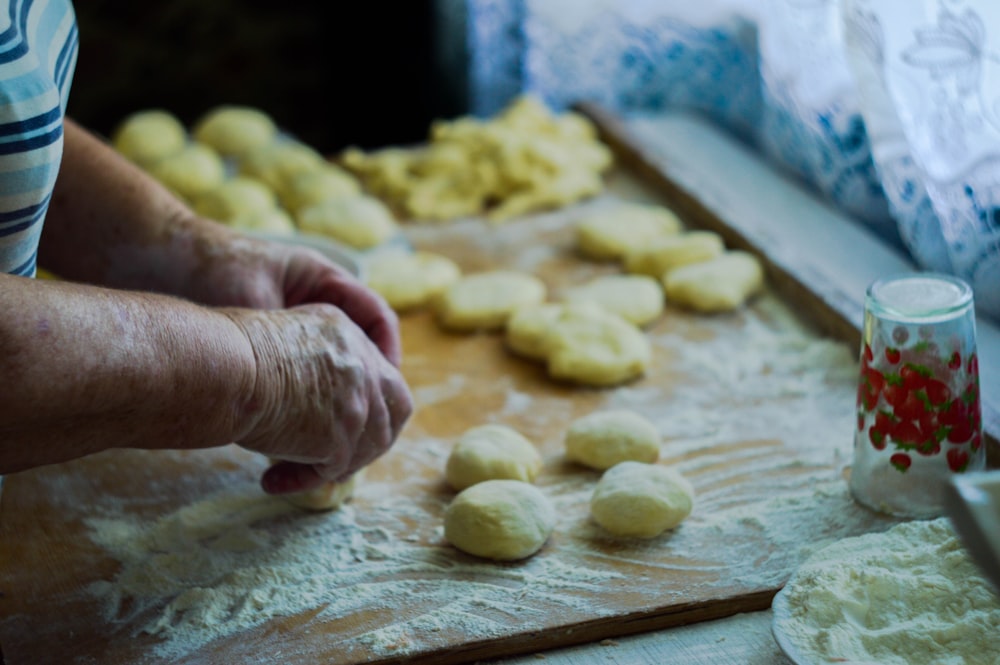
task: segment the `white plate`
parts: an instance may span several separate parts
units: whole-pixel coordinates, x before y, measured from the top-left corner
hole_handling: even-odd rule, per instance
[[[783,629],[783,622],[791,618],[791,611],[788,604],[788,595],[786,591],[795,580],[795,575],[774,598],[772,604],[773,619],[771,627],[773,635],[782,652],[796,665],[828,665],[829,661],[825,660],[821,661],[808,657],[801,652],[791,636],[785,633]],[[873,662],[852,660],[849,665],[880,665]]]

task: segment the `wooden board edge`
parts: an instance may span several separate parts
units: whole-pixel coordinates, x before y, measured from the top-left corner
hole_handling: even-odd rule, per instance
[[[450,665],[539,653],[549,650],[599,642],[604,639],[619,638],[631,635],[729,617],[740,613],[762,611],[770,608],[774,597],[780,589],[767,589],[738,598],[685,604],[670,608],[666,611],[642,611],[627,615],[584,621],[554,630],[538,631],[471,643],[451,649],[436,650],[432,653],[409,657],[374,660],[368,665]]]
[[[640,142],[635,140],[624,123],[618,116],[595,102],[578,102],[571,109],[589,119],[596,127],[600,139],[611,149],[619,163],[642,180],[662,193],[671,206],[681,217],[695,226],[716,232],[723,237],[728,246],[750,252],[763,262],[770,283],[783,300],[803,305],[794,309],[822,333],[856,348],[860,346],[863,305],[848,294],[831,289],[822,297],[805,279],[774,258],[731,224],[717,215],[692,192],[683,187],[661,169]],[[1000,410],[983,402],[982,422],[987,456],[987,469],[1000,469]]]

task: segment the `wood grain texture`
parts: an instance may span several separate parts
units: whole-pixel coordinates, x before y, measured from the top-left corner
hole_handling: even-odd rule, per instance
[[[525,653],[713,619],[769,607],[772,596],[813,548],[841,537],[886,528],[895,522],[860,509],[847,497],[843,474],[852,440],[854,383],[850,366],[821,371],[814,364],[838,347],[804,330],[794,314],[769,292],[741,312],[709,318],[672,309],[646,331],[654,345],[653,365],[640,381],[600,391],[551,382],[541,367],[510,355],[496,334],[455,335],[442,332],[427,311],[403,316],[404,372],[413,389],[417,410],[392,451],[369,468],[365,482],[346,511],[319,515],[285,512],[251,523],[240,523],[238,514],[221,514],[209,525],[181,520],[188,508],[231,496],[256,510],[278,500],[254,493],[264,459],[235,447],[195,452],[113,451],[7,478],[0,507],[0,638],[7,665],[42,662],[85,663],[324,663],[460,662]],[[183,567],[194,571],[238,525],[264,538],[315,538],[331,561],[324,573],[335,593],[249,628],[222,630],[216,639],[163,655],[170,632],[153,635],[141,631],[179,596],[179,586],[167,583],[149,598],[130,597],[111,614],[99,590],[118,585],[129,563],[95,537],[100,520],[134,525],[169,525]],[[497,565],[458,553],[441,539],[441,515],[452,495],[442,482],[444,461],[454,439],[470,426],[496,421],[518,429],[539,447],[546,464],[536,484],[555,502],[561,521],[540,554],[524,562]],[[587,501],[598,474],[566,463],[562,454],[562,437],[573,418],[606,407],[630,407],[652,419],[664,435],[662,464],[675,465],[693,482],[697,497],[694,513],[677,530],[650,541],[616,541],[589,521]],[[663,194],[624,171],[611,175],[607,196],[562,211],[496,225],[478,219],[405,229],[414,247],[448,255],[467,272],[501,267],[525,270],[543,278],[555,298],[561,289],[620,268],[581,260],[573,250],[573,221],[583,211],[625,200],[664,202]],[[280,572],[281,558],[268,562]]]

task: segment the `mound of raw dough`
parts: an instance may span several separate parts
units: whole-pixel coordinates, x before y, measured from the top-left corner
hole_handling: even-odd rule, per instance
[[[507,346],[514,352],[529,358],[546,362],[548,373],[551,378],[597,387],[617,385],[642,375],[651,363],[652,349],[649,341],[639,328],[617,315],[591,302],[547,304],[519,309],[511,318],[505,336]]]
[[[303,492],[281,495],[282,499],[296,506],[307,510],[318,511],[324,511],[335,510],[352,498],[355,489],[363,479],[365,472],[363,468],[343,483],[327,482],[314,489]],[[271,464],[280,463],[277,458],[269,458]]]
[[[213,148],[225,157],[239,157],[258,147],[271,143],[277,137],[277,128],[273,120],[265,112],[251,107],[232,105],[223,105],[211,109],[195,122],[192,133],[194,139]]]
[[[253,179],[244,177],[235,177],[225,181],[215,188],[199,196],[194,205],[195,211],[201,215],[227,224],[237,218],[277,208],[277,201],[273,192],[263,184]]]
[[[187,142],[186,129],[179,119],[169,112],[161,109],[153,109],[136,112],[126,117],[117,127],[112,134],[111,140],[114,148],[128,159],[145,168],[170,155],[175,154],[183,149]]]
[[[623,263],[626,272],[647,275],[661,280],[667,272],[683,265],[705,261],[716,257],[723,253],[725,249],[722,237],[711,231],[692,231],[656,238],[641,247],[634,248],[625,254]]]
[[[302,232],[326,236],[357,249],[369,249],[386,241],[397,232],[398,226],[389,209],[376,199],[366,196],[351,196],[353,197],[331,199],[300,209],[295,218],[296,224]]]
[[[542,459],[534,445],[513,428],[497,424],[486,424],[467,430],[458,440],[452,449],[446,464],[446,480],[452,488],[459,491],[478,483],[489,480],[506,479],[532,482],[542,467]]]
[[[685,265],[670,271],[664,277],[663,282],[668,302],[680,306],[707,313],[730,311],[738,308],[763,287],[764,274],[760,262],[751,254],[740,251],[729,251],[711,260]]]
[[[566,302],[592,302],[638,326],[644,326],[654,321],[664,312],[665,306],[663,288],[658,280],[645,275],[627,275],[614,274],[600,276],[586,283],[571,287],[562,294],[562,300]]]
[[[450,285],[461,277],[461,272],[457,264],[442,255],[426,252],[381,251],[375,254],[366,262],[366,279],[368,286],[381,295],[393,309],[399,312],[406,311],[427,305]]]
[[[165,157],[148,167],[149,173],[166,187],[188,202],[193,202],[201,195],[221,185],[226,176],[225,166],[221,156],[210,147],[197,143],[192,143],[185,146],[179,151]]]
[[[444,522],[444,535],[446,540],[458,549],[475,556],[502,561],[510,561],[524,559],[538,552],[552,533],[555,523],[555,511],[547,497],[535,485],[515,480],[489,480],[472,486],[459,493],[445,511]]]
[[[327,200],[361,195],[360,183],[350,174],[331,164],[317,169],[307,170],[287,176],[277,193],[283,205],[289,210],[294,213],[301,209]]]
[[[637,412],[625,408],[594,412],[573,421],[566,433],[564,440],[567,459],[597,470],[606,470],[622,462],[629,461],[649,463],[655,462],[659,457],[661,440],[660,433],[650,421]]]
[[[543,302],[547,292],[545,284],[535,276],[521,272],[506,270],[499,270],[465,275],[445,289],[435,303],[435,311],[438,323],[447,330],[466,332],[481,330],[494,330],[503,328],[512,314],[518,309]]]
[[[282,140],[260,145],[248,150],[238,160],[240,174],[260,180],[281,197],[292,178],[301,174],[320,170],[326,168],[328,163],[318,152],[309,146],[296,141]]]
[[[576,242],[578,250],[586,257],[596,260],[621,260],[627,253],[645,245],[658,238],[679,233],[682,227],[681,220],[670,210],[660,205],[622,202],[613,206],[607,206],[591,212],[577,220],[576,231]]]
[[[595,522],[614,535],[625,537],[651,538],[677,526],[690,514],[693,506],[694,491],[689,482],[675,470],[664,466],[629,461],[618,464],[606,471],[596,485],[591,500],[591,514]]]
[[[237,228],[277,235],[292,235],[297,231],[292,218],[283,209],[275,207],[267,209],[261,209],[240,214],[226,222],[231,226]]]

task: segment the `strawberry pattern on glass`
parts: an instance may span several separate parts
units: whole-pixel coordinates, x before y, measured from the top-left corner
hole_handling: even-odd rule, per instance
[[[857,398],[857,426],[850,486],[855,499],[877,510],[898,515],[928,517],[941,514],[941,487],[950,475],[984,467],[986,454],[983,448],[978,360],[976,356],[974,311],[970,286],[953,277],[924,273],[880,279],[869,288],[866,303]]]

